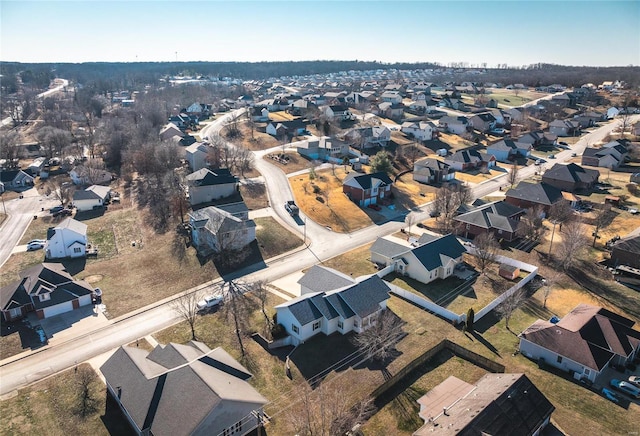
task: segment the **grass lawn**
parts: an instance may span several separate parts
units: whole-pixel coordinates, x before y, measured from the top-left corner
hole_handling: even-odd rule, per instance
[[[260,251],[265,260],[272,257],[294,249],[302,245],[303,241],[299,236],[291,232],[282,226],[272,217],[255,218],[256,228],[256,237],[259,243]]]
[[[304,213],[319,224],[330,227],[335,232],[351,232],[373,224],[372,220],[367,213],[346,197],[342,191],[342,181],[347,174],[342,166],[336,166],[334,175],[330,169],[317,171],[315,179],[311,180],[309,174],[291,177],[289,181],[297,204]]]
[[[265,183],[249,183],[247,184],[241,184],[239,189],[242,199],[249,210],[255,210],[268,207],[269,203]]]
[[[487,173],[483,173],[479,171],[467,172],[457,171],[455,174],[456,181],[457,180],[469,183],[477,184],[493,178],[499,175],[504,174],[504,171],[492,169]]]
[[[129,426],[119,412],[117,406],[113,402],[106,403],[106,387],[97,377],[90,383],[90,395],[92,407],[89,413],[82,417],[78,411],[78,389],[77,373],[71,369],[19,391],[16,397],[5,400],[0,403],[2,410],[0,414],[0,426],[4,435],[31,435],[35,434],[58,435],[104,435],[115,434],[126,435],[131,434]],[[81,371],[86,369],[93,371],[88,364],[83,364],[77,369]]]

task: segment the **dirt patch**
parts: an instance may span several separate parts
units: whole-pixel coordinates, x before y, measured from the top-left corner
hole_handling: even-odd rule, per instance
[[[96,275],[91,275],[87,277],[85,277],[85,281],[90,284],[98,282],[102,280],[103,279],[103,275],[99,274],[94,274]]]

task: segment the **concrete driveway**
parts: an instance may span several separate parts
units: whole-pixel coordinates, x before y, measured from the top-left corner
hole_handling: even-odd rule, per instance
[[[50,344],[55,345],[79,336],[87,332],[94,331],[107,326],[111,323],[98,307],[93,305],[88,305],[75,310],[51,317],[35,321],[30,321],[33,327],[39,324],[44,331]]]

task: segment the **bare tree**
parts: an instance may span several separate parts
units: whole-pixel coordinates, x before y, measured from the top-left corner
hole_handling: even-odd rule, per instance
[[[418,158],[422,153],[420,149],[417,145],[417,142],[415,141],[405,146],[403,152],[404,155],[408,160],[412,168]]]
[[[0,159],[5,159],[7,163],[8,168],[12,168],[17,167],[19,158],[21,157],[20,135],[15,129],[10,131],[0,131]]]
[[[512,189],[515,185],[516,185],[519,180],[519,170],[518,166],[516,162],[514,162],[511,167],[507,175],[507,181],[509,184]]]
[[[496,313],[500,316],[505,319],[505,326],[507,330],[510,330],[509,326],[509,322],[513,314],[516,310],[522,306],[526,300],[526,293],[524,289],[520,289],[515,292],[506,298],[500,305],[495,308]]]
[[[560,232],[562,229],[562,224],[568,222],[574,218],[574,214],[573,209],[568,201],[564,200],[560,200],[552,204],[549,210],[549,219],[554,221],[560,225]]]
[[[289,433],[301,436],[331,436],[347,434],[355,425],[364,423],[366,419],[370,417],[374,410],[372,398],[368,398],[354,403],[351,399],[354,395],[352,394],[353,386],[345,386],[334,381],[321,383],[315,390],[306,384],[300,387],[294,399],[295,403],[286,410],[286,421],[289,427]]]
[[[558,253],[560,265],[566,270],[570,268],[575,262],[575,261],[585,249],[588,243],[584,225],[580,222],[576,221],[572,221],[565,224],[565,228],[562,234],[562,239]]]
[[[191,331],[192,339],[196,340],[195,326],[197,321],[199,310],[197,304],[201,298],[201,292],[195,292],[185,291],[176,299],[171,304],[172,308],[179,316],[181,318],[188,323]]]
[[[593,240],[592,247],[595,247],[596,241],[599,237],[599,231],[609,226],[613,220],[614,214],[609,205],[605,204],[602,208],[597,211],[593,221],[594,228],[592,236],[593,236]]]
[[[547,300],[551,293],[553,287],[559,282],[560,278],[560,273],[555,272],[543,279],[543,308],[546,308]]]
[[[408,229],[407,231],[408,235],[411,235],[411,228],[414,223],[415,218],[413,214],[411,212],[407,214],[405,218],[405,224],[407,225]]]
[[[457,214],[459,207],[472,201],[472,195],[470,190],[466,184],[462,183],[456,183],[454,184],[444,184],[441,188],[437,190],[432,209],[432,213],[436,215],[439,222],[444,231],[451,231],[453,228],[453,217]]]
[[[487,232],[479,235],[474,239],[475,255],[478,260],[480,269],[482,274],[485,274],[486,268],[490,263],[494,262],[499,249],[499,245],[493,233]]]
[[[66,181],[61,177],[56,177],[48,179],[45,185],[45,195],[52,195],[55,199],[59,201],[62,206],[71,201],[75,188],[70,182]]]
[[[51,157],[62,154],[62,151],[71,145],[72,137],[71,133],[68,131],[46,126],[40,129],[37,134],[38,141],[44,146],[47,157],[51,158]]]
[[[380,361],[384,361],[392,355],[395,349],[396,344],[404,335],[402,327],[402,321],[391,310],[387,309],[381,312],[371,320],[372,325],[367,329],[353,337],[352,341],[364,355],[366,358]]]
[[[538,205],[526,210],[525,214],[518,224],[517,232],[518,236],[530,239],[534,241],[539,241],[543,234],[544,228],[542,224],[544,219],[544,212],[542,206]]]
[[[236,138],[241,136],[241,132],[239,128],[240,119],[240,115],[236,113],[233,113],[225,124],[225,133],[228,138]]]
[[[224,304],[223,307],[223,312],[227,321],[230,317],[233,322],[236,336],[242,357],[244,358],[246,353],[243,341],[243,337],[248,330],[248,322],[251,314],[255,309],[255,301],[247,294],[253,289],[253,285],[248,283],[232,280],[225,280],[219,287],[219,291],[223,297]]]
[[[273,326],[273,320],[269,316],[266,310],[266,306],[268,301],[269,292],[267,288],[267,285],[266,281],[260,280],[253,283],[252,291],[253,295],[257,298],[260,304],[260,309],[265,319],[265,331],[270,332]]]

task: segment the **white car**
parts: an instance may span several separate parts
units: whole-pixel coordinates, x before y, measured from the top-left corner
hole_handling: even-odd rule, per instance
[[[33,240],[27,243],[27,251],[34,251],[43,248],[46,242],[46,240]]]
[[[205,296],[203,300],[202,300],[197,303],[197,307],[200,311],[215,307],[215,306],[219,305],[222,301],[223,300],[221,295],[217,294],[213,295],[211,295]]]

